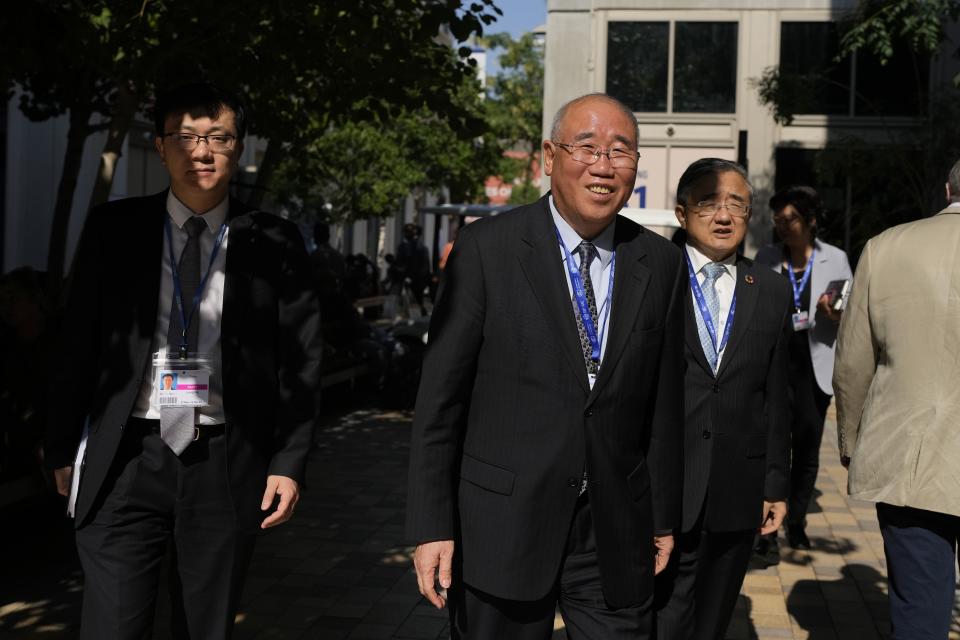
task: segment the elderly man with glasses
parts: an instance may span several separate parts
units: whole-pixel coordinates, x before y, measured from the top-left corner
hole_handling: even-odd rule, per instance
[[[691,163],[679,180],[675,214],[688,235],[684,253],[690,291],[685,297],[685,399],[683,504],[682,525],[675,553],[667,569],[656,580],[657,637],[664,640],[723,638],[750,560],[755,533],[776,531],[785,516],[789,459],[789,424],[787,420],[787,349],[790,332],[790,297],[786,280],[737,253],[751,213],[752,189],[743,167],[726,159],[707,158]]]
[[[605,94],[580,96],[560,109],[542,151],[552,190],[537,202],[463,228],[448,260],[433,316],[413,428],[408,505],[408,534],[418,545],[414,556],[420,590],[437,608],[449,605],[453,638],[550,639],[558,604],[569,638],[647,638],[651,635],[653,576],[666,565],[680,513],[682,402],[682,336],[685,272],[681,254],[670,242],[618,215],[631,194],[637,171],[637,123],[630,109]]]

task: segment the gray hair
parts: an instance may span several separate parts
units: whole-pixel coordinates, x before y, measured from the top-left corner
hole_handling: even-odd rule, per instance
[[[677,190],[677,204],[686,204],[688,198],[693,185],[704,176],[711,175],[717,175],[730,171],[734,172],[741,176],[747,185],[751,204],[753,196],[753,188],[746,171],[741,165],[733,161],[717,158],[701,158],[689,165],[679,179]]]
[[[951,194],[951,201],[956,202],[960,201],[960,159],[951,168],[948,175],[948,183]]]
[[[633,111],[625,104],[619,100],[605,93],[590,93],[575,98],[563,104],[558,110],[553,118],[550,133],[551,140],[556,140],[559,136],[562,122],[570,108],[583,102],[590,100],[601,100],[613,105],[621,111],[629,120],[633,124],[635,137],[639,140],[637,133],[639,124]]]

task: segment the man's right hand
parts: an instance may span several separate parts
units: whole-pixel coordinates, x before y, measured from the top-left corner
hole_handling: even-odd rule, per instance
[[[60,495],[67,496],[69,495],[71,484],[73,467],[71,466],[59,468],[54,470],[54,477],[57,490]]]
[[[421,544],[416,547],[414,554],[414,563],[416,571],[419,591],[432,604],[439,609],[445,608],[446,600],[446,591],[452,584],[452,563],[454,552],[454,540],[440,540]],[[436,576],[439,571],[439,584],[445,592],[441,595],[435,589]]]

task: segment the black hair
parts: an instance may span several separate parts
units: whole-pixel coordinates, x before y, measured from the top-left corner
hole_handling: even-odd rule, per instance
[[[235,94],[209,83],[198,82],[181,85],[158,94],[153,111],[156,136],[161,137],[167,133],[164,129],[166,120],[169,116],[187,113],[193,116],[204,116],[214,119],[220,116],[225,107],[234,112],[237,129],[237,140],[242,140],[246,134],[247,114],[243,101]]]
[[[701,158],[690,164],[679,179],[677,190],[677,203],[682,205],[686,204],[693,185],[702,178],[709,175],[717,175],[730,171],[737,173],[743,178],[749,190],[749,195],[752,203],[753,189],[745,169],[738,163],[728,160],[717,158]]]
[[[812,187],[799,185],[779,190],[770,198],[769,207],[774,212],[780,211],[788,205],[792,205],[800,216],[808,226],[817,226],[817,222],[822,220],[825,210],[821,197]]]
[[[315,242],[319,245],[327,244],[330,239],[330,228],[328,224],[324,222],[315,222],[313,229],[313,235]]]

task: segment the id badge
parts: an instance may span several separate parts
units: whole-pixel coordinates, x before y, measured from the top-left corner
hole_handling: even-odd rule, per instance
[[[209,391],[212,368],[209,358],[201,354],[188,354],[187,358],[169,358],[165,352],[158,352],[153,358],[154,386],[151,402],[157,409],[165,407],[202,407],[209,404]]]
[[[810,326],[809,314],[808,311],[803,311],[792,314],[792,318],[793,330],[796,331],[808,330]]]

